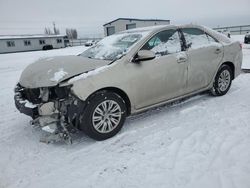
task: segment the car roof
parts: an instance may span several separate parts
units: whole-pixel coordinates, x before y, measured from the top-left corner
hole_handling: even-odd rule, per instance
[[[195,28],[200,29],[216,38],[218,40],[224,43],[230,43],[231,41],[229,38],[222,34],[208,27],[201,25],[194,24],[190,23],[192,24],[174,25],[161,25],[153,26],[138,28],[127,30],[117,33],[115,34],[132,33],[136,33],[145,32],[152,33],[166,29],[177,28]]]
[[[160,25],[152,26],[137,28],[132,29],[128,30],[126,30],[118,33],[125,33],[142,32],[152,32],[164,29],[175,28],[182,28],[189,27],[196,28],[205,29],[206,27],[204,26],[193,24],[176,25],[171,25],[173,24],[169,25]]]

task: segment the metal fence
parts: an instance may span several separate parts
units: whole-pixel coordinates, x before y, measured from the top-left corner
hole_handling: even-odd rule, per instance
[[[246,34],[248,31],[250,34],[250,25],[239,25],[241,26],[236,26],[220,27],[214,28],[214,30],[216,30],[220,32],[230,32],[232,34]]]
[[[103,38],[80,38],[82,39],[78,39],[70,40],[68,41],[67,46],[80,46],[85,45],[86,42],[91,40],[92,41],[99,41]]]

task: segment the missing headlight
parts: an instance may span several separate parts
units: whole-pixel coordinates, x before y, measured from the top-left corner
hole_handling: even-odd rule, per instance
[[[39,98],[40,100],[41,98],[42,102],[47,102],[56,100],[60,99],[64,99],[68,97],[69,95],[70,90],[71,86],[66,86],[62,87],[56,86],[57,87],[44,88],[40,88],[40,92],[38,93],[40,93]]]
[[[70,90],[72,86],[70,85],[71,86],[58,87],[58,86],[54,88],[55,96],[56,94],[57,98],[62,99],[64,99],[68,97],[70,92]]]
[[[47,102],[49,99],[49,89],[47,88],[40,88],[40,94],[39,98],[41,98],[43,102]]]

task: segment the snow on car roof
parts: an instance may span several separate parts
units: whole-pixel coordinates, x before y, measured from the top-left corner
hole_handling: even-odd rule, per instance
[[[154,26],[144,27],[132,29],[120,32],[118,33],[127,33],[140,32],[153,31],[163,28],[173,27],[173,25],[156,25],[158,26]]]

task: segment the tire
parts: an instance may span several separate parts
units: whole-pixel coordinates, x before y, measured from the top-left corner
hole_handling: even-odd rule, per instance
[[[43,50],[49,50],[53,49],[53,46],[51,45],[45,45],[44,47],[43,45]]]
[[[231,68],[227,65],[222,65],[217,73],[213,84],[213,88],[211,90],[211,94],[215,96],[222,96],[226,94],[229,90],[231,86],[233,75]]]
[[[121,129],[126,119],[127,111],[126,105],[123,99],[117,94],[113,92],[107,91],[102,91],[95,94],[87,101],[87,105],[84,110],[83,114],[80,117],[80,123],[79,128],[86,134],[93,139],[100,141],[110,138],[117,134]]]

